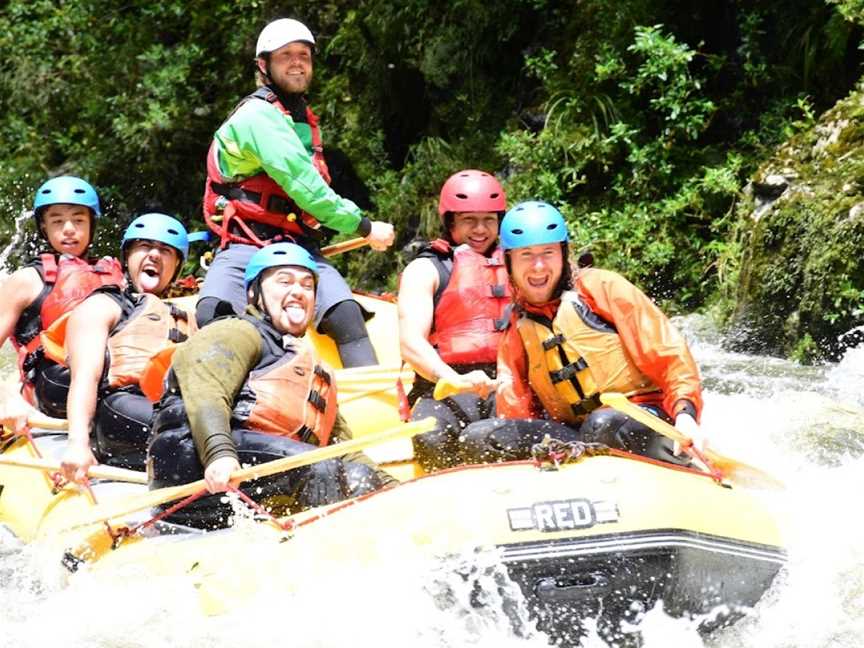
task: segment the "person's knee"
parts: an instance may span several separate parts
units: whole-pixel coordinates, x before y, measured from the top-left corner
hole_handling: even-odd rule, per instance
[[[347,462],[345,465],[345,474],[348,497],[355,497],[369,493],[378,490],[384,486],[384,481],[376,470],[368,465],[355,462]]]
[[[492,463],[525,458],[524,453],[524,443],[514,421],[506,419],[487,419],[470,424],[462,431],[461,438],[462,451],[467,461],[473,463]]]
[[[325,313],[319,326],[319,330],[333,338],[339,344],[353,342],[368,336],[362,309],[356,301],[346,300],[336,304]]]
[[[463,462],[459,439],[460,431],[439,421],[438,426],[430,431],[413,437],[414,457],[427,472],[455,466]]]
[[[590,413],[580,427],[580,433],[584,442],[601,444],[615,448],[624,449],[620,435],[621,427],[630,419],[625,415],[611,408],[600,408]]]
[[[300,480],[300,485],[296,500],[302,508],[309,508],[334,503],[347,498],[347,488],[344,465],[341,460],[332,459],[325,461],[318,462],[307,467]]]
[[[219,317],[236,314],[233,307],[230,302],[221,299],[217,297],[204,297],[197,302],[196,309],[196,321],[199,328],[201,328]]]
[[[57,418],[66,418],[66,405],[71,378],[69,369],[65,366],[52,363],[46,361],[40,368],[35,381],[36,396],[39,410],[45,414]]]
[[[203,477],[204,469],[198,457],[191,434],[188,428],[178,428],[170,430],[163,430],[151,439],[148,450],[148,460],[150,464],[150,482],[151,488],[157,488],[193,482]]]
[[[378,364],[377,354],[369,338],[362,309],[356,301],[347,300],[338,303],[325,313],[318,328],[323,333],[333,338],[336,343],[342,364],[344,368],[367,366]]]

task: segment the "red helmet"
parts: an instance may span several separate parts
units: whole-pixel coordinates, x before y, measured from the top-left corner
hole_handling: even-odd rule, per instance
[[[489,173],[477,170],[464,170],[454,174],[448,178],[441,189],[438,207],[439,214],[443,223],[444,215],[448,212],[506,212],[506,197],[503,189],[497,179]]]

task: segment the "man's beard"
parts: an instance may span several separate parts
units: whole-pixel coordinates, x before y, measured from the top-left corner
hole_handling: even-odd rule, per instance
[[[277,79],[272,73],[268,65],[268,76],[272,85],[276,87],[280,93],[287,95],[301,95],[306,93],[310,84],[311,78],[304,76],[301,80],[290,81],[286,79]]]

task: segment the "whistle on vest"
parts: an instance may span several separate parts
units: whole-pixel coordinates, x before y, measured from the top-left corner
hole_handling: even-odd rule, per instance
[[[229,200],[224,196],[220,196],[216,200],[214,204],[214,209],[215,213],[210,217],[214,222],[218,222],[222,221],[224,212],[226,208],[229,204]]]

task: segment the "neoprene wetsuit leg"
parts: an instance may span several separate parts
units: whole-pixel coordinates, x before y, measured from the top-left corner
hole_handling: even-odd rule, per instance
[[[336,343],[342,363],[344,368],[368,366],[378,364],[378,359],[366,328],[362,310],[354,300],[348,300],[337,303],[323,317],[319,326],[319,330],[333,338]]]

